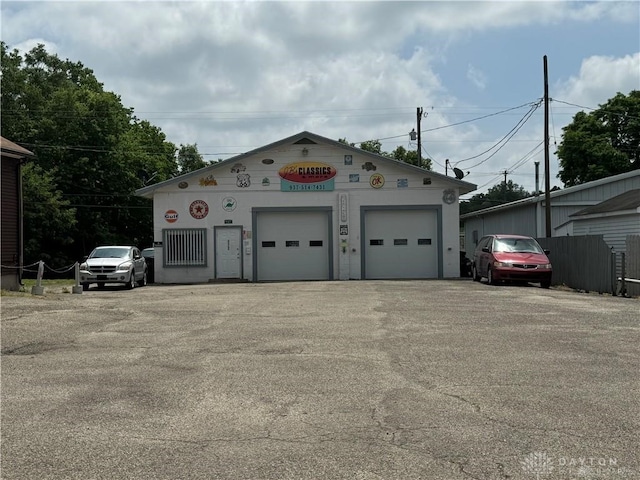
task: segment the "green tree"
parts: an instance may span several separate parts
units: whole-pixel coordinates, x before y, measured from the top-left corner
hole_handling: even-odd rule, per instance
[[[181,143],[177,156],[177,162],[181,174],[192,172],[205,167],[209,165],[198,152],[197,144],[189,145],[182,145]]]
[[[432,170],[432,163],[431,159],[427,158],[418,159],[418,154],[417,150],[406,150],[403,146],[399,146],[391,153],[391,157],[397,160],[424,168],[427,170]]]
[[[152,239],[152,210],[150,201],[136,196],[132,192],[152,180],[147,172],[154,174],[153,181],[161,181],[177,174],[176,149],[158,128],[133,116],[133,110],[123,106],[119,96],[104,89],[91,70],[79,63],[61,59],[47,52],[40,44],[22,57],[17,50],[9,52],[3,41],[1,45],[2,91],[0,97],[2,110],[1,125],[3,136],[25,146],[36,154],[31,162],[38,167],[24,170],[24,198],[64,198],[68,205],[50,203],[53,207],[46,211],[35,207],[36,202],[25,202],[25,216],[31,224],[26,240],[25,261],[35,261],[44,258],[55,258],[68,264],[77,260],[96,245],[109,243],[150,244]],[[49,242],[46,227],[50,222],[57,225],[59,241]],[[74,211],[74,222],[68,221],[68,211]]]
[[[360,149],[373,153],[380,155],[384,155],[384,152],[382,152],[382,143],[378,140],[368,140],[360,143]]]
[[[65,260],[54,254],[57,250],[62,249],[73,243],[73,239],[69,234],[69,227],[76,224],[76,210],[70,207],[70,202],[64,199],[62,192],[56,189],[53,176],[34,163],[28,163],[23,166],[23,190],[29,193],[24,200],[24,254],[28,264],[41,260],[53,268],[60,268],[68,264]],[[43,252],[41,247],[44,243],[51,246],[51,253]]]
[[[423,158],[419,162],[417,151],[411,150],[407,150],[403,147],[399,146],[391,153],[383,151],[381,142],[378,140],[370,140],[360,143],[360,148],[363,150],[400,161],[425,168],[427,170],[432,170],[432,161],[428,158]],[[356,145],[349,142],[344,138],[340,138],[338,141],[347,145],[354,146]]]
[[[560,171],[558,175],[566,187],[575,185],[640,168],[640,90],[634,90],[627,96],[620,93],[590,113],[579,112],[574,117],[572,123],[563,128],[563,138],[556,153],[560,161]]]
[[[507,203],[525,198],[530,197],[531,193],[527,191],[521,186],[510,180],[507,183],[503,182],[490,188],[487,192],[474,195],[471,199],[460,203],[460,214],[469,213],[478,210]]]

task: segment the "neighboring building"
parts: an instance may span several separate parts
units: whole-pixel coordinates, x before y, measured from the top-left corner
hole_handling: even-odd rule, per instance
[[[575,215],[589,207],[593,207],[612,198],[640,188],[640,170],[636,170],[551,192],[551,236],[584,235],[587,228],[591,225],[592,229],[589,233],[595,234],[595,223],[578,221]],[[466,252],[473,252],[478,241],[482,236],[495,233],[518,234],[540,238],[546,236],[545,195],[536,196],[472,212],[461,216],[464,230],[464,243]],[[616,235],[621,236],[634,233],[633,218],[626,212],[618,216],[618,220],[623,221],[615,226],[613,218],[607,221],[609,226],[618,230]],[[584,217],[585,220],[593,220],[593,217]]]
[[[625,252],[627,235],[640,235],[640,187],[626,192],[592,206],[583,209],[570,215],[570,219],[567,223],[567,229],[572,231],[574,236],[585,235],[602,235],[605,242],[617,252]]]
[[[18,145],[0,136],[1,168],[1,258],[0,262],[1,282],[1,288],[8,290],[18,290],[21,284],[21,268],[23,264],[22,190],[21,171],[21,166],[25,159],[32,157],[33,153]]]
[[[475,185],[375,154],[308,132],[296,135],[176,178],[137,190],[138,195],[153,199],[155,262],[156,283],[193,283],[219,279],[242,279],[250,281],[436,278],[459,277],[459,195],[474,191]]]

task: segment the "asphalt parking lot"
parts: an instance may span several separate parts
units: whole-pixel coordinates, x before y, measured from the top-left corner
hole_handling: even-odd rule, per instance
[[[640,479],[640,300],[560,290],[479,284],[466,280],[443,281],[372,281],[150,286],[129,291],[117,288],[73,294],[46,293],[42,296],[2,297],[1,457],[3,479],[374,479]]]

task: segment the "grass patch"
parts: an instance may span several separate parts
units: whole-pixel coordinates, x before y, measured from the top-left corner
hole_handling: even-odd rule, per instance
[[[41,285],[46,288],[47,287],[64,287],[68,286],[70,288],[75,285],[75,280],[71,279],[44,279],[41,281]],[[24,288],[29,290],[37,283],[36,279],[23,279]]]
[[[45,288],[45,293],[53,289],[57,292],[67,293],[71,293],[74,285],[75,287],[75,280],[71,279],[43,279],[41,282],[41,286]],[[23,279],[23,285],[19,291],[0,290],[0,296],[10,296],[31,295],[32,287],[36,285],[37,281],[34,279]]]

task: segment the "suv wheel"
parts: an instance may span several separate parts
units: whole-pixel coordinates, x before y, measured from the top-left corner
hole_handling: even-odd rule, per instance
[[[481,279],[480,275],[479,275],[476,267],[474,263],[472,266],[472,277],[473,281],[479,282]]]
[[[130,290],[131,289],[135,288],[136,283],[135,278],[135,270],[132,270],[129,281],[126,286],[126,288]]]
[[[82,286],[83,291],[88,291],[89,289],[89,285],[91,284],[87,283],[83,283]]]
[[[496,285],[497,283],[497,282],[494,278],[491,268],[488,268],[487,275],[487,279],[489,284],[492,285]]]
[[[143,278],[138,282],[138,286],[143,287],[147,285],[147,271],[146,268],[143,274]]]

